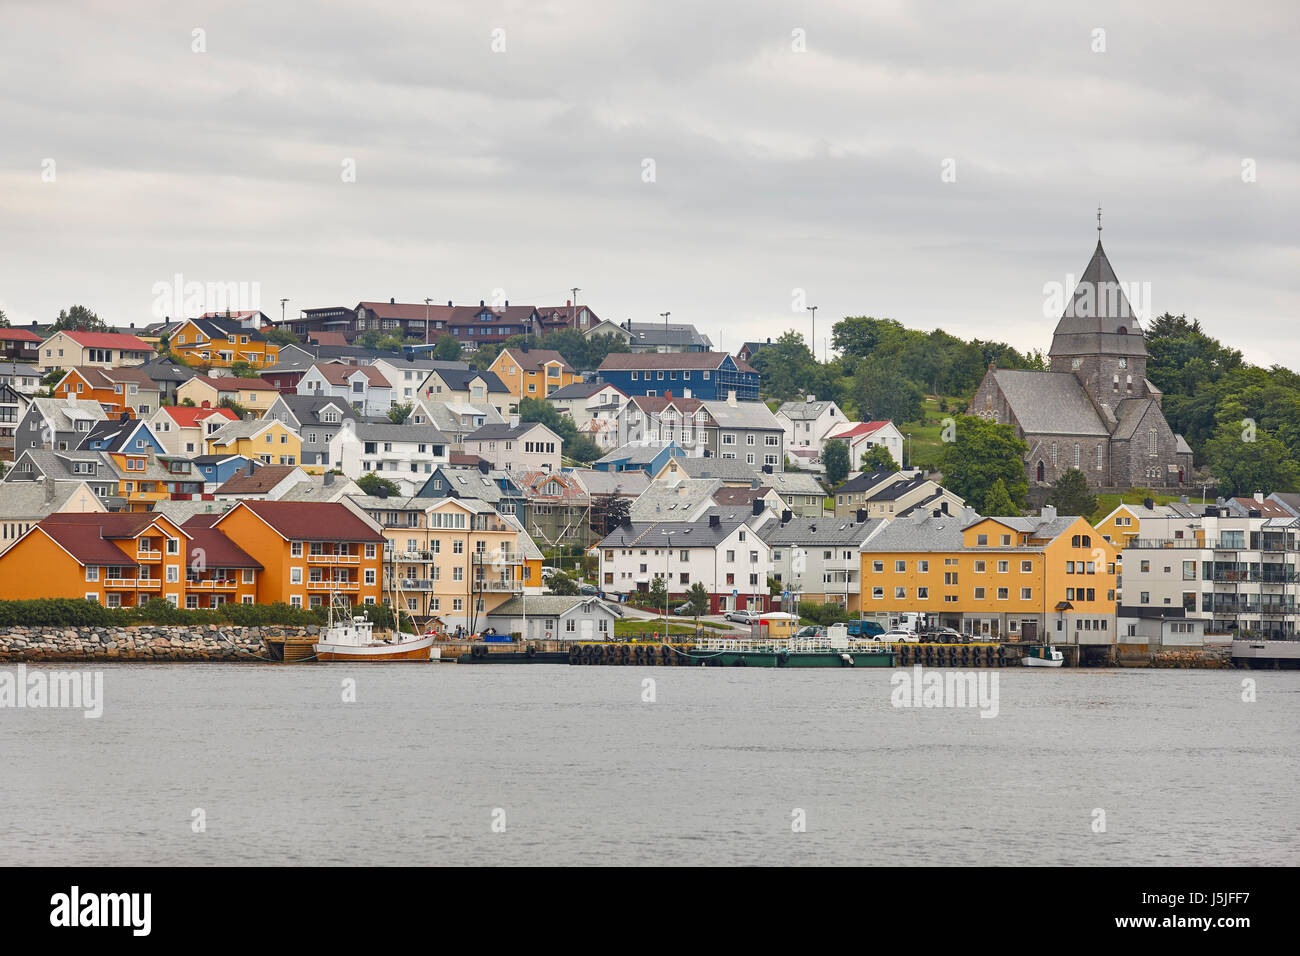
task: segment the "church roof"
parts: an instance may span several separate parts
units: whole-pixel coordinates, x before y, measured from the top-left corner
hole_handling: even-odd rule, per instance
[[[1055,330],[1049,354],[1070,356],[1101,353],[1110,355],[1143,356],[1147,355],[1143,332],[1116,275],[1107,258],[1099,239],[1097,245]]]
[[[1126,400],[1120,403],[1118,414],[1118,425],[1113,437],[1118,440],[1128,440],[1132,438],[1137,428],[1147,413],[1156,403],[1148,398],[1140,400]]]
[[[1011,370],[993,370],[994,379],[1024,432],[1028,434],[1073,435],[1107,437],[1109,433],[1077,378],[1070,373]]]

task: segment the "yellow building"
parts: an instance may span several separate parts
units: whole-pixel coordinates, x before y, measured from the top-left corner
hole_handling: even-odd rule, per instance
[[[418,619],[437,617],[451,630],[461,626],[472,632],[482,628],[485,615],[526,588],[530,551],[536,551],[517,525],[498,514],[490,504],[472,498],[381,498],[370,496],[352,496],[353,504],[382,526],[385,539],[385,594],[390,593],[395,571],[406,609]],[[540,553],[536,573],[540,579]]]
[[[1199,526],[1199,509],[1185,502],[1156,505],[1148,499],[1141,504],[1122,503],[1097,523],[1095,527],[1102,537],[1122,548],[1127,547],[1135,538],[1192,539]]]
[[[1093,644],[1115,642],[1117,547],[1106,540],[1081,517],[1058,517],[1049,505],[1041,517],[936,516],[927,511],[893,521],[864,544],[861,552],[862,608],[865,614],[893,624],[909,613],[923,612],[931,622],[981,637]]]
[[[261,379],[252,379],[196,375],[176,388],[176,404],[183,404],[188,400],[197,406],[203,406],[205,402],[211,407],[220,406],[223,400],[229,400],[243,407],[260,413],[268,409],[281,395],[277,387]]]
[[[240,455],[269,464],[286,465],[297,465],[301,459],[301,438],[295,430],[277,419],[252,419],[230,422],[205,438],[205,454],[226,456]]]
[[[553,350],[508,348],[502,350],[489,367],[507,387],[516,402],[525,397],[545,399],[549,394],[575,382],[580,382],[583,378],[567,362],[559,352]]]

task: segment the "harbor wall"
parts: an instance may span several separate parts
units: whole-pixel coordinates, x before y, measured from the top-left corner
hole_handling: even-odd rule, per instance
[[[246,627],[212,624],[182,627],[143,625],[123,627],[7,627],[0,631],[0,665],[10,662],[56,661],[75,662],[116,660],[131,661],[254,661],[268,657],[267,640],[306,639],[320,630],[315,626],[272,626]]]

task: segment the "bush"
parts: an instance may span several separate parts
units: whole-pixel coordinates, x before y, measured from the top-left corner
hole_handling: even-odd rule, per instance
[[[0,601],[0,626],[117,627],[144,623],[181,626],[197,626],[207,624],[229,624],[239,626],[287,625],[302,626],[325,623],[326,609],[295,608],[282,602],[265,605],[227,604],[215,609],[187,610],[174,607],[164,599],[156,598],[137,608],[112,608],[82,599],[46,598],[20,601]]]
[[[854,619],[857,615],[846,610],[843,606],[833,603],[820,604],[813,602],[804,601],[799,604],[798,612],[801,618],[806,618],[821,626],[826,626],[837,623],[846,623]]]

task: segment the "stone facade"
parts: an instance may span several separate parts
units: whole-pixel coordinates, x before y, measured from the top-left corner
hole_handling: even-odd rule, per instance
[[[1096,249],[1053,335],[1048,372],[989,369],[974,396],[967,413],[1014,426],[1029,447],[1024,463],[1031,488],[1051,486],[1070,468],[1078,468],[1093,488],[1125,489],[1136,487],[1179,489],[1192,485],[1192,453],[1184,440],[1173,432],[1161,410],[1162,395],[1146,378],[1147,355],[1144,336],[1099,242]]]
[[[0,665],[11,662],[56,661],[71,662],[94,661],[250,661],[269,660],[266,638],[301,637],[317,633],[317,627],[280,626],[240,627],[214,624],[205,626],[171,627],[158,625],[83,627],[8,627],[0,632]]]

